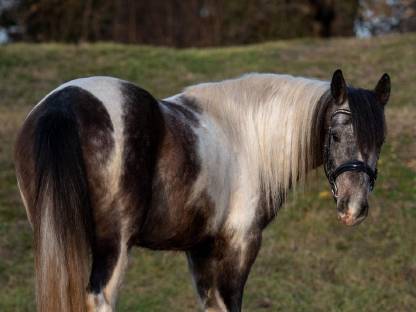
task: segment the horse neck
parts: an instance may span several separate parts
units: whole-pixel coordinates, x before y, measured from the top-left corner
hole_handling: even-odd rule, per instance
[[[265,191],[267,198],[278,199],[297,184],[304,179],[308,171],[319,165],[322,161],[322,131],[324,116],[323,110],[324,94],[329,90],[329,83],[320,81],[279,75],[265,75],[257,74],[238,79],[201,85],[188,89],[185,94],[194,98],[202,107],[204,112],[212,117],[225,133],[238,156],[250,172],[258,174],[259,188]]]

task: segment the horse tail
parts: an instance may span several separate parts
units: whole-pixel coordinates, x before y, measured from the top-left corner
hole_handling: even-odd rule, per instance
[[[89,272],[89,255],[91,247],[92,228],[93,224],[85,166],[80,143],[79,128],[76,116],[71,105],[59,105],[59,103],[49,102],[44,111],[35,124],[34,139],[35,197],[35,214],[33,218],[36,274],[36,292],[38,311],[47,312],[78,312],[86,311],[86,294]]]

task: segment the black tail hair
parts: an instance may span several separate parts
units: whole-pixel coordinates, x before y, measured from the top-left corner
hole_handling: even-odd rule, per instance
[[[47,104],[43,103],[44,109],[36,123],[34,135],[35,185],[35,214],[33,219],[35,242],[36,287],[38,311],[47,312],[51,311],[78,312],[86,310],[86,291],[88,278],[89,258],[93,225],[86,173],[81,146],[78,123],[71,104],[64,101],[60,101],[60,97],[51,95]]]

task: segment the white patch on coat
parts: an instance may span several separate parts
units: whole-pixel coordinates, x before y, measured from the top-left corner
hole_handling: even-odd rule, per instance
[[[106,301],[104,294],[101,292],[97,294],[88,294],[87,301],[87,312],[111,312],[113,311],[113,307]]]
[[[114,308],[115,306],[117,294],[122,282],[125,272],[127,268],[128,260],[128,256],[127,245],[122,236],[122,243],[120,247],[120,253],[115,267],[112,272],[111,277],[107,284],[105,285],[104,290],[105,297],[112,307]]]
[[[112,193],[110,196],[116,194],[119,189],[119,184],[122,168],[123,145],[124,141],[123,136],[124,125],[123,120],[123,108],[124,100],[120,88],[121,80],[109,77],[91,77],[74,80],[67,85],[77,86],[89,92],[101,101],[108,113],[114,129],[113,137],[115,145],[113,155],[108,166],[109,179],[108,180],[111,184],[107,189]]]
[[[115,145],[114,146],[114,150],[107,166],[107,179],[105,179],[111,183],[108,186],[108,195],[110,199],[119,191],[119,184],[122,168],[122,160],[124,139],[123,136],[124,125],[123,120],[123,111],[124,99],[120,88],[123,81],[116,78],[100,76],[93,77],[83,78],[72,80],[61,85],[46,96],[32,109],[28,116],[50,95],[55,92],[70,86],[75,86],[83,89],[87,91],[97,98],[104,106],[108,113],[114,129],[113,137]]]
[[[223,300],[217,288],[216,290],[215,288],[214,292],[214,296],[215,294],[216,301],[218,305],[221,310],[221,311],[226,312],[227,310],[227,309]]]
[[[214,204],[215,208],[215,216],[211,221],[210,226],[210,230],[214,232],[217,231],[224,221],[229,203],[229,198],[231,191],[231,175],[234,165],[233,155],[229,150],[230,145],[225,134],[215,121],[204,114],[199,115],[199,126],[193,129],[197,138],[197,152],[201,167],[201,170],[195,183],[194,184],[192,194],[188,201],[191,202],[199,196],[204,190]]]
[[[259,203],[259,196],[260,194],[258,176],[257,172],[250,172],[251,167],[245,161],[244,157],[242,160],[237,161],[237,173],[234,177],[233,186],[230,196],[228,215],[227,215],[225,227],[232,235],[231,243],[235,246],[240,248],[245,246],[245,237],[247,232],[252,225],[255,218]]]
[[[212,288],[207,291],[207,298],[205,298],[204,307],[205,305],[204,311],[207,312],[226,312],[228,311],[222,298],[217,288]],[[207,300],[208,301],[209,301],[216,304],[216,306],[215,307],[207,306],[206,305]],[[209,300],[210,298],[214,298],[214,300]]]

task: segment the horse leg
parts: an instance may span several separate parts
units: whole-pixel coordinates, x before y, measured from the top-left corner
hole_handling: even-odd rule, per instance
[[[93,259],[87,301],[88,312],[110,312],[114,310],[118,290],[121,283],[127,266],[128,258],[128,250],[127,243],[120,238],[118,239],[113,237],[110,239],[99,239],[93,248]]]
[[[261,244],[261,233],[247,235],[242,239],[234,240],[230,240],[223,238],[216,238],[211,242],[202,244],[196,248],[187,253],[189,266],[196,286],[197,291],[206,312],[221,311],[237,312],[241,310],[243,290],[251,267],[256,257]]]

